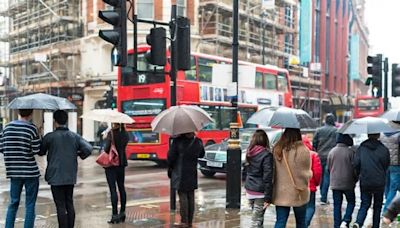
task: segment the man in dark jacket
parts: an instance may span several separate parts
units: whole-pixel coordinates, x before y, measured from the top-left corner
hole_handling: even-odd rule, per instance
[[[69,131],[66,125],[68,118],[66,111],[59,110],[54,113],[54,117],[56,128],[54,132],[47,134],[44,138],[39,155],[47,155],[48,164],[46,169],[45,180],[51,185],[51,189],[54,201],[56,205],[59,228],[69,228],[74,227],[75,213],[73,203],[73,189],[77,179],[77,155],[82,159],[88,158],[92,151],[92,146],[81,137],[75,133]]]
[[[377,134],[369,134],[368,139],[361,144],[356,153],[353,165],[360,179],[361,203],[360,209],[359,209],[356,222],[353,226],[353,228],[362,227],[366,218],[368,209],[371,205],[372,199],[374,199],[373,210],[373,228],[379,227],[380,223],[380,215],[382,207],[387,170],[390,164],[390,155],[388,149],[378,140],[380,135],[379,133]]]
[[[186,227],[191,225],[193,221],[194,211],[194,190],[198,188],[197,166],[198,158],[204,157],[205,153],[202,141],[196,137],[194,133],[185,133],[173,139],[168,154],[168,165],[170,170],[172,170],[171,177],[171,187],[178,191],[179,197],[181,221],[181,225]]]
[[[313,146],[320,158],[323,171],[322,181],[320,186],[321,198],[321,202],[324,204],[328,203],[327,198],[329,187],[329,173],[327,167],[327,158],[330,150],[336,146],[336,133],[337,129],[335,127],[335,116],[330,113],[325,116],[325,125],[317,130],[313,139]]]

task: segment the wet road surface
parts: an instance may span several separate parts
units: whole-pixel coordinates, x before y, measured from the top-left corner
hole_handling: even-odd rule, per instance
[[[126,171],[127,211],[126,209],[127,218],[125,224],[112,225],[106,224],[111,216],[111,204],[103,168],[99,167],[95,162],[95,155],[84,161],[80,161],[78,183],[75,187],[74,196],[76,215],[76,228],[86,228],[121,227],[171,227],[175,222],[179,222],[179,213],[169,213],[169,180],[166,174],[166,170],[158,167],[153,162],[146,162],[130,161]],[[206,178],[199,174],[199,188],[196,192],[196,198],[195,227],[213,228],[226,227],[250,227],[250,210],[243,191],[242,196],[242,205],[241,210],[225,210],[225,175],[218,175],[214,178]],[[49,185],[41,178],[41,182],[36,207],[36,226],[41,228],[58,227],[56,212]],[[5,176],[4,162],[0,153],[0,227],[4,227],[6,211],[9,197],[9,183]],[[328,227],[333,227],[333,217],[332,200],[330,205],[319,205],[319,197],[317,193],[317,209],[311,227],[321,228]],[[265,217],[265,227],[273,227],[275,219],[275,207],[268,208]],[[22,195],[19,211],[17,217],[16,227],[23,227],[24,209],[24,195]],[[45,158],[37,158],[43,176],[46,165]],[[293,213],[289,219],[288,227],[295,227]],[[359,194],[357,189],[357,203],[355,212],[359,209]],[[354,212],[353,219],[357,216]],[[368,220],[365,224],[372,223]]]

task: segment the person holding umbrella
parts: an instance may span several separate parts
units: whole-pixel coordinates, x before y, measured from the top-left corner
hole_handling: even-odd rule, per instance
[[[167,157],[168,167],[171,172],[170,176],[171,180],[172,188],[178,191],[180,208],[181,223],[176,225],[179,227],[191,227],[193,222],[195,203],[195,199],[194,190],[198,188],[197,164],[198,158],[204,157],[205,151],[201,139],[197,138],[193,132],[181,134],[173,139]]]
[[[105,144],[104,152],[110,152],[111,147],[115,145],[118,155],[119,161],[119,165],[117,166],[106,167],[105,170],[106,177],[110,192],[112,205],[112,218],[107,222],[113,224],[123,222],[125,222],[126,216],[125,212],[126,206],[126,192],[124,182],[125,184],[125,169],[128,164],[126,154],[126,147],[129,141],[129,137],[127,132],[126,132],[124,124],[117,123],[113,123],[111,131],[108,134]],[[120,199],[121,206],[118,214],[118,198]],[[117,193],[117,188],[118,186],[119,197],[118,197]]]
[[[68,119],[68,113],[62,110],[57,110],[53,115],[56,127],[56,130],[48,134],[44,137],[39,155],[43,156],[47,154],[47,165],[45,179],[50,185],[54,201],[56,205],[58,222],[60,228],[69,228],[74,227],[75,219],[75,213],[73,201],[73,197],[74,185],[76,184],[78,167],[77,157],[84,159],[91,155],[92,150],[92,146],[76,133],[70,131],[66,126]]]
[[[274,183],[272,203],[276,206],[276,219],[275,228],[285,228],[291,207],[293,207],[296,219],[296,228],[303,228],[307,227],[306,222],[306,215],[307,205],[310,196],[309,183],[311,176],[312,178],[310,153],[303,143],[300,129],[292,128],[286,128],[282,136],[273,149],[275,168]]]
[[[273,178],[273,156],[270,150],[268,137],[264,130],[258,129],[253,135],[246,154],[246,179],[245,184],[246,194],[252,209],[252,222],[251,227],[257,228],[259,227],[263,227],[265,209],[271,204],[272,200]]]

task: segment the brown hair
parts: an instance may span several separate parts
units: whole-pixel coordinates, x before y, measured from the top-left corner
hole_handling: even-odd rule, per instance
[[[277,143],[276,144],[273,150],[274,157],[275,155],[279,161],[282,159],[284,149],[285,150],[289,150],[293,147],[295,143],[302,140],[300,129],[290,128],[286,128],[284,132]]]
[[[259,129],[255,131],[250,142],[250,144],[248,148],[250,149],[257,145],[262,146],[269,149],[270,146],[268,136],[265,132],[264,130]]]

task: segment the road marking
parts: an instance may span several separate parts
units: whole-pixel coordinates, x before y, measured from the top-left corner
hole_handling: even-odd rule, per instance
[[[146,205],[157,204],[162,203],[169,202],[169,197],[161,197],[163,198],[156,199],[150,200],[152,199],[138,200],[128,201],[126,205],[126,207],[130,207]],[[113,207],[110,205],[109,205],[105,207],[109,209]]]

